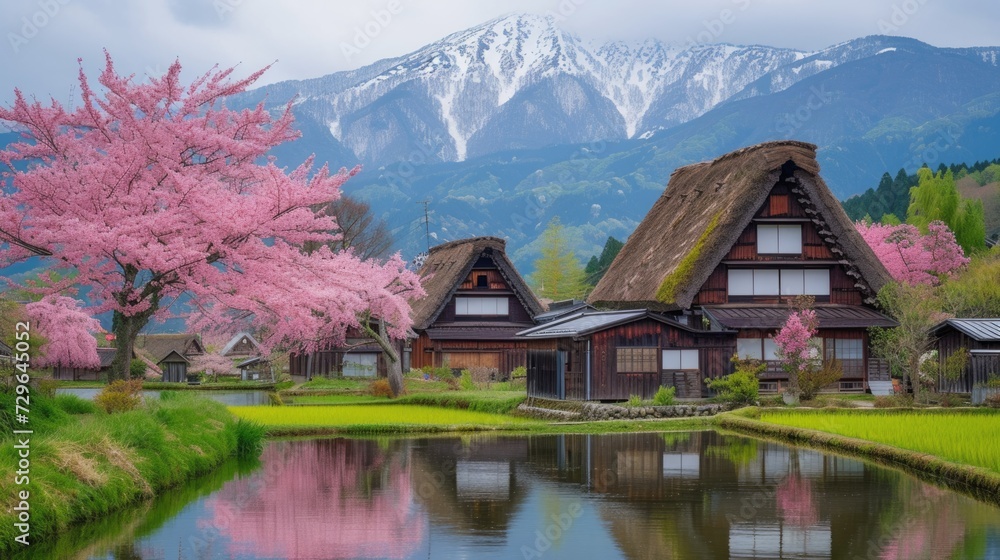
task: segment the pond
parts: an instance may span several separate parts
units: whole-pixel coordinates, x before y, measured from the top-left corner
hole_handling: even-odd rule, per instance
[[[231,391],[201,390],[195,394],[218,401],[228,406],[241,406],[270,405],[267,392],[259,390]],[[99,388],[58,388],[56,394],[73,394],[88,400],[93,400],[100,390]],[[145,390],[141,392],[146,399],[158,399],[160,394],[159,390]]]
[[[228,463],[219,470],[140,507],[73,530],[53,542],[36,545],[20,558],[238,558],[242,559],[279,558],[631,558],[869,558],[892,559],[996,557],[1000,552],[1000,509],[917,480],[906,474],[851,459],[711,431],[688,433],[391,439],[319,439],[269,442],[260,461],[249,464]]]

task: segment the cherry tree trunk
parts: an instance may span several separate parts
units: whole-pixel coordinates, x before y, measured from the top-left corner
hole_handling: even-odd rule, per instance
[[[108,382],[119,379],[126,380],[130,379],[130,369],[135,341],[139,333],[153,315],[154,311],[143,312],[132,316],[127,316],[115,310],[113,320],[113,332],[117,349],[108,374]]]

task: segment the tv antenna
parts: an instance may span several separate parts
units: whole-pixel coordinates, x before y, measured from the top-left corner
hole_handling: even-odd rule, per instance
[[[426,198],[425,200],[416,202],[416,204],[421,204],[424,206],[425,224],[425,233],[426,237],[427,249],[428,255],[430,248],[429,223],[429,216],[428,207],[430,200]]]

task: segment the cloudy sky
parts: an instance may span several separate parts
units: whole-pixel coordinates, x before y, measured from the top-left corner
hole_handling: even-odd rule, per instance
[[[103,61],[102,49],[108,49],[121,70],[143,75],[161,72],[177,57],[188,70],[200,73],[216,63],[226,67],[238,64],[242,75],[275,62],[262,83],[319,76],[409,52],[452,33],[514,11],[554,15],[561,26],[585,38],[633,40],[656,38],[670,43],[711,42],[757,44],[813,50],[853,38],[879,33],[910,36],[937,46],[979,46],[1000,44],[1000,3],[995,0],[708,0],[703,2],[638,0],[364,0],[336,1],[308,0],[279,2],[263,0],[4,0],[0,6],[0,27],[4,36],[0,57],[0,103],[9,104],[14,87],[42,99],[52,96],[63,102],[72,97],[78,57],[84,59],[85,70],[94,71]]]

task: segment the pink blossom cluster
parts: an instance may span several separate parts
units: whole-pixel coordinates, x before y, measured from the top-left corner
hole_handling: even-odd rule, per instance
[[[858,231],[895,280],[902,283],[935,285],[939,283],[941,278],[950,275],[969,262],[948,226],[939,220],[929,223],[927,234],[921,234],[918,228],[910,224],[888,225],[877,223],[867,224],[861,221],[855,224]]]
[[[94,333],[100,331],[100,323],[85,312],[74,298],[58,295],[48,295],[39,301],[26,304],[25,311],[33,328],[45,339],[39,350],[40,356],[33,360],[33,365],[39,367],[63,366],[85,368],[97,368],[100,364]]]
[[[305,256],[299,249],[307,242],[325,243],[336,239],[334,218],[314,209],[339,197],[341,185],[358,170],[330,172],[326,165],[314,170],[312,157],[294,170],[277,167],[268,150],[300,135],[294,127],[290,104],[275,117],[262,104],[239,112],[226,107],[225,99],[246,90],[267,68],[240,80],[230,80],[233,69],[210,71],[185,87],[180,82],[181,65],[176,61],[164,75],[139,84],[116,72],[109,54],[99,81],[105,93],[97,95],[80,68],[80,105],[69,111],[56,102],[29,101],[17,90],[12,108],[0,108],[0,119],[23,132],[24,139],[0,150],[0,160],[8,169],[3,175],[12,187],[0,192],[0,265],[37,255],[73,270],[76,284],[87,290],[94,314],[113,310],[129,316],[155,310],[154,317],[163,316],[171,300],[188,295],[198,310],[191,328],[214,328],[230,332],[252,328],[266,351],[278,343],[302,343],[310,350],[322,341],[342,340],[347,330],[373,318],[384,322],[391,337],[402,338],[410,326],[408,299],[424,295],[418,279],[398,255],[383,262],[365,261],[349,253],[322,249]]]
[[[810,340],[817,334],[818,322],[815,311],[811,308],[791,313],[784,325],[774,337],[778,355],[789,369],[801,371],[806,371],[812,366],[816,359],[814,347],[810,344]]]

